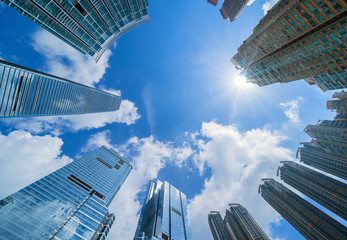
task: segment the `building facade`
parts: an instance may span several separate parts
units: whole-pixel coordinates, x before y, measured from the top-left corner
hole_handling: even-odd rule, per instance
[[[70,0],[50,1],[30,0],[26,1],[10,0],[2,0],[3,2],[59,38],[77,50],[84,54],[88,54],[98,61],[102,54],[121,36],[130,30],[143,23],[150,21],[147,10],[148,6],[148,0],[116,0],[112,1],[108,0]]]
[[[264,199],[285,219],[299,232],[307,239],[329,239],[344,240],[347,235],[347,228],[323,212],[319,209],[315,207],[281,184],[272,179],[266,179],[264,183],[259,186],[259,192]]]
[[[207,2],[215,6],[218,4],[218,0],[207,0]]]
[[[283,166],[279,167],[279,172],[280,178],[286,183],[304,194],[316,202],[333,212],[337,215],[347,220],[347,184],[336,180],[325,175],[303,166],[294,162],[284,162]]]
[[[235,21],[238,16],[242,11],[249,1],[250,0],[224,0],[222,7],[220,10],[220,11],[224,20],[230,20],[231,22]]]
[[[226,223],[225,222],[222,218],[219,211],[211,211],[208,215],[208,221],[212,235],[213,235],[214,240],[232,240],[230,236],[226,227]]]
[[[66,115],[92,113],[114,111],[118,110],[120,106],[121,100],[118,96],[61,78],[0,60],[0,117],[18,117],[35,116]]]
[[[298,80],[303,79],[309,83],[318,85],[323,91],[335,89],[347,88],[347,51],[346,53],[347,35],[346,29],[347,23],[347,5],[345,1],[341,0],[328,1],[324,0],[315,1],[309,0],[280,0],[264,17],[254,29],[252,35],[238,48],[238,52],[231,60],[238,70],[239,68],[248,81],[263,86],[275,83],[285,83]]]
[[[225,222],[226,222],[226,226],[232,239],[239,240],[269,240],[269,239],[257,223],[249,213],[246,208],[239,204],[229,204],[230,209],[226,211]]]
[[[51,239],[80,239],[89,240],[104,239],[113,223],[115,218],[113,214],[108,213],[108,207],[114,198],[132,169],[131,165],[118,155],[114,150],[103,146],[89,153],[43,178],[24,188],[0,201],[0,239],[4,240]]]
[[[187,216],[187,202],[185,194],[180,191],[165,181],[163,184],[160,180],[156,181],[150,181],[140,215],[138,224],[134,238],[134,240],[149,240],[153,239],[168,240],[193,240],[191,228]]]
[[[347,158],[326,152],[310,143],[305,143],[300,147],[298,148],[297,157],[300,157],[300,161],[306,164],[326,172],[341,178],[347,180]]]
[[[337,117],[335,118],[341,118],[338,116],[342,116],[346,114],[347,112],[347,92],[341,91],[342,92],[338,92],[334,93],[332,97],[337,99],[339,100],[331,100],[327,101],[327,109],[334,111],[337,113]]]

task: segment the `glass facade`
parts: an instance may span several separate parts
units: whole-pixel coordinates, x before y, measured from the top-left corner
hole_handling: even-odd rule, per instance
[[[118,96],[61,78],[30,69],[24,67],[0,60],[0,117],[48,116],[49,115],[67,115],[115,111],[119,109],[121,100]]]
[[[214,240],[231,240],[231,238],[226,227],[226,225],[221,216],[219,212],[215,211],[211,211],[208,215],[208,221],[212,235],[213,235]]]
[[[135,240],[160,239],[165,240],[189,240],[193,239],[191,229],[187,215],[187,202],[185,194],[180,191],[165,181],[163,184],[161,181],[150,181],[147,192],[140,215],[140,216],[134,239]]]
[[[241,69],[247,80],[262,86],[279,82],[284,83],[297,80],[304,79],[310,84],[317,84],[323,91],[335,89],[347,88],[347,54],[346,50],[347,34],[346,30],[347,22],[347,18],[346,14],[347,5],[344,0],[319,0],[315,1],[309,0],[280,0],[265,16],[254,29],[253,34],[239,47],[238,52],[231,60],[237,69]]]
[[[222,7],[220,10],[221,13],[223,18],[227,20],[229,19],[232,22],[236,20],[236,19],[243,9],[247,4],[249,0],[224,0]]]
[[[239,204],[230,204],[230,209],[226,211],[225,222],[230,235],[234,237],[231,239],[242,240],[269,240],[269,239],[260,227],[249,213],[246,208]]]
[[[341,178],[347,180],[347,158],[329,153],[324,152],[323,150],[311,144],[307,143],[302,146],[303,147],[298,148],[298,152],[300,156],[300,161],[306,164],[326,172]]]
[[[317,208],[312,205],[284,186],[274,180],[267,179],[264,183],[259,186],[259,191],[262,197],[285,219],[299,232],[307,239],[325,239],[344,240],[347,235],[347,228]]]
[[[336,98],[340,100],[331,100],[327,101],[327,109],[334,111],[340,116],[347,114],[347,92],[341,91],[342,92],[337,92],[333,94],[333,98]],[[337,118],[339,118],[338,116]]]
[[[34,240],[38,239],[75,240],[105,239],[106,236],[114,220],[114,215],[108,213],[108,207],[129,174],[132,167],[113,150],[103,146],[89,153],[67,165],[26,187],[0,201],[0,239],[5,240]]]
[[[18,0],[2,0],[3,2],[59,38],[82,53],[91,55],[97,62],[106,49],[112,45],[120,36],[137,26],[150,20],[147,10],[148,6],[148,0],[63,0],[53,1],[31,0],[26,1]]]
[[[347,184],[341,182],[336,180],[303,166],[293,162],[285,162],[279,169],[280,176],[283,181],[296,189],[304,194],[310,198],[346,220],[347,220]]]

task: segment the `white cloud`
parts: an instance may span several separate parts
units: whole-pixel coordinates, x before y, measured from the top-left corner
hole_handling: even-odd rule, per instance
[[[11,194],[56,170],[73,160],[64,155],[60,156],[63,142],[60,138],[47,135],[45,136],[36,136],[24,131],[14,131],[6,135],[0,134],[0,161],[1,165],[0,184],[0,200]]]
[[[254,0],[249,0],[248,4],[247,2],[247,6],[253,5],[252,4],[256,1]]]
[[[279,0],[269,0],[267,1],[262,5],[262,9],[264,13],[265,16],[267,13]]]
[[[206,179],[201,194],[195,196],[188,204],[190,218],[192,223],[193,232],[196,239],[212,239],[207,220],[207,212],[213,210],[221,211],[222,216],[229,203],[234,202],[238,202],[248,209],[248,210],[265,231],[269,234],[269,230],[270,223],[278,221],[279,215],[262,199],[257,190],[262,178],[267,177],[273,177],[281,160],[291,160],[292,153],[279,145],[285,138],[279,134],[266,129],[254,129],[243,133],[238,130],[236,126],[230,125],[225,126],[212,122],[208,123],[203,123],[200,133],[195,134],[195,142],[198,147],[199,151],[195,157],[195,160],[200,170],[211,168],[212,174],[211,179]]]
[[[305,99],[303,97],[299,97],[295,100],[293,100],[288,102],[280,103],[280,106],[284,108],[285,110],[284,112],[287,117],[288,117],[289,121],[295,124],[299,124],[301,121],[300,122],[299,111],[299,103]]]
[[[170,142],[161,142],[150,136],[151,137],[144,138],[132,137],[123,145],[113,146],[113,148],[126,156],[130,161],[133,167],[132,171],[120,190],[110,207],[110,211],[116,214],[116,221],[112,228],[108,238],[113,239],[131,239],[135,232],[138,220],[138,214],[143,202],[139,202],[137,194],[142,191],[144,191],[150,179],[156,179],[159,171],[168,164],[182,166],[187,159],[193,152],[188,146],[185,146],[177,148]],[[83,151],[87,151],[103,144],[112,147],[109,141],[110,131],[105,131],[94,135],[92,135]]]

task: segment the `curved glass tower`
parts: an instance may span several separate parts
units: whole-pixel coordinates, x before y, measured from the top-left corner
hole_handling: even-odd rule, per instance
[[[148,0],[56,0],[52,1],[30,0],[25,1],[11,0],[1,0],[6,4],[39,25],[65,42],[82,53],[92,56],[97,62],[103,53],[121,36],[130,30],[146,22],[150,21],[147,10],[148,6]]]
[[[132,167],[113,150],[103,146],[91,152],[54,172],[11,195],[0,201],[0,239],[5,240],[49,239],[62,240],[72,239],[75,240],[88,240],[105,239],[106,236],[115,219],[113,214],[108,213],[108,207],[131,171]]]

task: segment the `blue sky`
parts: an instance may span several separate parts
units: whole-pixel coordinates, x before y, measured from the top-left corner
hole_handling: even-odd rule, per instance
[[[332,98],[333,91],[325,93],[315,86],[310,86],[303,81],[260,87],[245,82],[229,61],[242,43],[250,34],[267,9],[276,1],[257,0],[245,8],[235,23],[224,21],[219,13],[220,3],[216,8],[205,1],[150,1],[149,13],[152,21],[144,24],[123,36],[107,51],[96,65],[90,57],[82,55],[9,7],[0,4],[0,57],[11,62],[50,73],[121,95],[123,101],[120,110],[115,113],[92,114],[81,116],[49,117],[22,119],[8,119],[0,121],[0,163],[5,173],[0,176],[0,199],[42,177],[100,145],[107,145],[117,150],[133,164],[134,168],[110,208],[116,213],[116,222],[108,239],[131,239],[135,232],[138,214],[142,203],[145,187],[150,179],[166,180],[186,194],[189,201],[189,213],[196,239],[212,239],[207,222],[207,215],[210,210],[220,210],[223,214],[229,202],[239,202],[245,206],[272,239],[304,239],[256,193],[261,177],[274,177],[280,161],[294,159],[298,143],[311,140],[302,131],[307,124],[314,124],[320,119],[332,119],[334,114],[326,109],[326,101]]]

